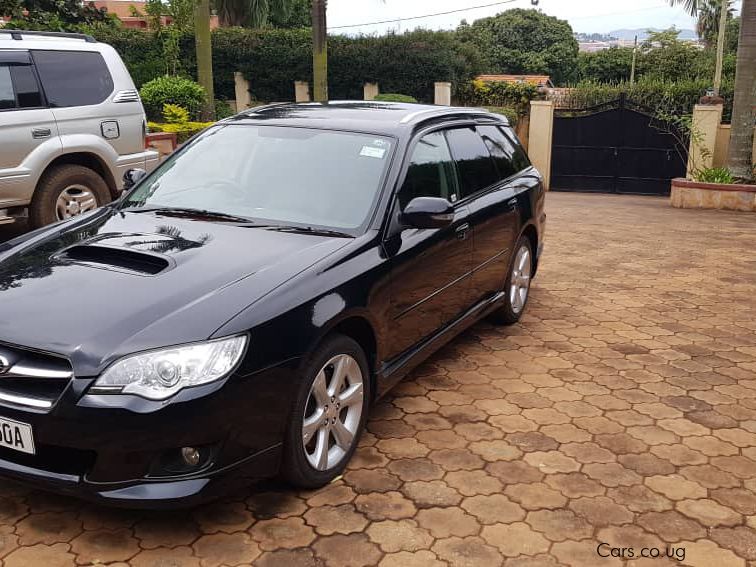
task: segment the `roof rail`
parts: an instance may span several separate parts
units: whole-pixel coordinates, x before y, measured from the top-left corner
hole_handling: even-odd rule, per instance
[[[16,30],[0,29],[0,34],[9,35],[15,40],[23,40],[23,36],[38,36],[53,37],[83,40],[88,43],[97,43],[97,40],[93,36],[86,34],[62,32],[35,31],[21,30]]]
[[[411,113],[403,117],[400,123],[405,124],[415,121],[424,121],[439,116],[474,114],[490,114],[484,108],[462,107],[455,107],[439,106],[435,108],[430,108]]]

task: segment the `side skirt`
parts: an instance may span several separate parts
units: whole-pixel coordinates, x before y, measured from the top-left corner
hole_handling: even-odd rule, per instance
[[[477,303],[448,324],[395,358],[382,364],[377,374],[377,399],[384,395],[414,368],[443,346],[465,330],[494,310],[505,298],[505,292],[500,292]]]

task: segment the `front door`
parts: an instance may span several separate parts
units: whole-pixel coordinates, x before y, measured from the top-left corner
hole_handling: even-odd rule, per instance
[[[455,217],[451,225],[440,229],[421,229],[404,227],[387,242],[387,249],[392,250],[392,289],[390,338],[387,359],[391,359],[431,335],[465,311],[472,304],[470,282],[473,237],[469,222],[469,208],[460,204],[455,209]],[[454,203],[459,199],[458,186],[453,162],[443,132],[433,132],[422,137],[414,147],[404,181],[397,196],[400,211],[414,198],[424,196],[445,198]]]

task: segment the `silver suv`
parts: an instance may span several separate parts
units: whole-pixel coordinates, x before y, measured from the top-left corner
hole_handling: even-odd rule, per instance
[[[0,224],[10,223],[27,215],[33,228],[77,215],[107,203],[118,196],[123,186],[122,177],[127,170],[134,168],[150,170],[158,164],[158,152],[145,149],[146,119],[137,90],[126,68],[115,50],[89,36],[78,34],[0,30]]]

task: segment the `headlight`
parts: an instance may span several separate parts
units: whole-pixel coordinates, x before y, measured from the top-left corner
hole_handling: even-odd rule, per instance
[[[108,368],[96,381],[89,393],[117,393],[132,394],[153,400],[163,400],[172,396],[182,389],[212,382],[223,378],[229,374],[243,355],[248,340],[246,335],[131,355],[120,359]]]

